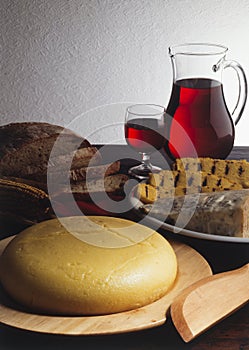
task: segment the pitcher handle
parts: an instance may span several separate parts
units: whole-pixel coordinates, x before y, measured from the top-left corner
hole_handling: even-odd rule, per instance
[[[223,60],[222,64],[222,68],[226,69],[227,68],[232,68],[236,71],[239,83],[239,95],[234,109],[231,115],[235,121],[235,126],[238,123],[241,117],[244,110],[247,98],[247,94],[248,88],[246,76],[244,71],[240,64],[238,62],[231,60]],[[219,69],[218,65],[213,66],[214,71],[215,71]]]

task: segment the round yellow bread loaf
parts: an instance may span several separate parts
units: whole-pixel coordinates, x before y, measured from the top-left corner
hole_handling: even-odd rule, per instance
[[[120,312],[137,308],[150,303],[165,295],[174,283],[177,273],[177,260],[173,249],[168,241],[156,232],[149,228],[127,220],[108,217],[88,217],[83,216],[49,220],[35,225],[21,232],[8,244],[0,258],[0,281],[6,292],[17,302],[32,311],[50,314],[77,315],[96,315]],[[85,241],[86,235],[96,234],[96,226],[99,236],[97,244],[91,244]],[[128,232],[128,238],[124,237],[122,227]],[[141,239],[142,231],[145,238]],[[103,242],[101,236],[105,237]]]

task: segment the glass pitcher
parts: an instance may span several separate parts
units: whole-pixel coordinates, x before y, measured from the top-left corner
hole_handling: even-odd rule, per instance
[[[195,43],[191,44],[177,45],[169,48],[169,53],[171,60],[173,71],[173,85],[171,95],[168,106],[166,110],[166,128],[167,132],[165,150],[172,159],[184,157],[201,157],[226,158],[232,149],[234,142],[234,127],[239,121],[244,109],[247,97],[247,83],[245,74],[239,63],[229,60],[225,58],[228,49],[222,45],[210,44]],[[239,96],[235,107],[232,113],[229,112],[224,98],[222,80],[222,73],[224,69],[230,67],[235,69],[239,82]]]

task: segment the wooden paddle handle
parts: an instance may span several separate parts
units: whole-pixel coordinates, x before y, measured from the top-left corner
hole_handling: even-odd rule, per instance
[[[185,342],[188,342],[201,333],[249,301],[249,264],[247,264],[238,269],[214,275],[203,279],[193,284],[182,292],[174,301],[171,306],[171,316],[175,326]]]

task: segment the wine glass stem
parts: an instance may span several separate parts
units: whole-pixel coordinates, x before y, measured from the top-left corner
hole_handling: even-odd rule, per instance
[[[150,169],[150,170],[152,169],[152,165],[150,161],[150,155],[145,153],[142,153],[142,162],[144,166],[144,168]]]

